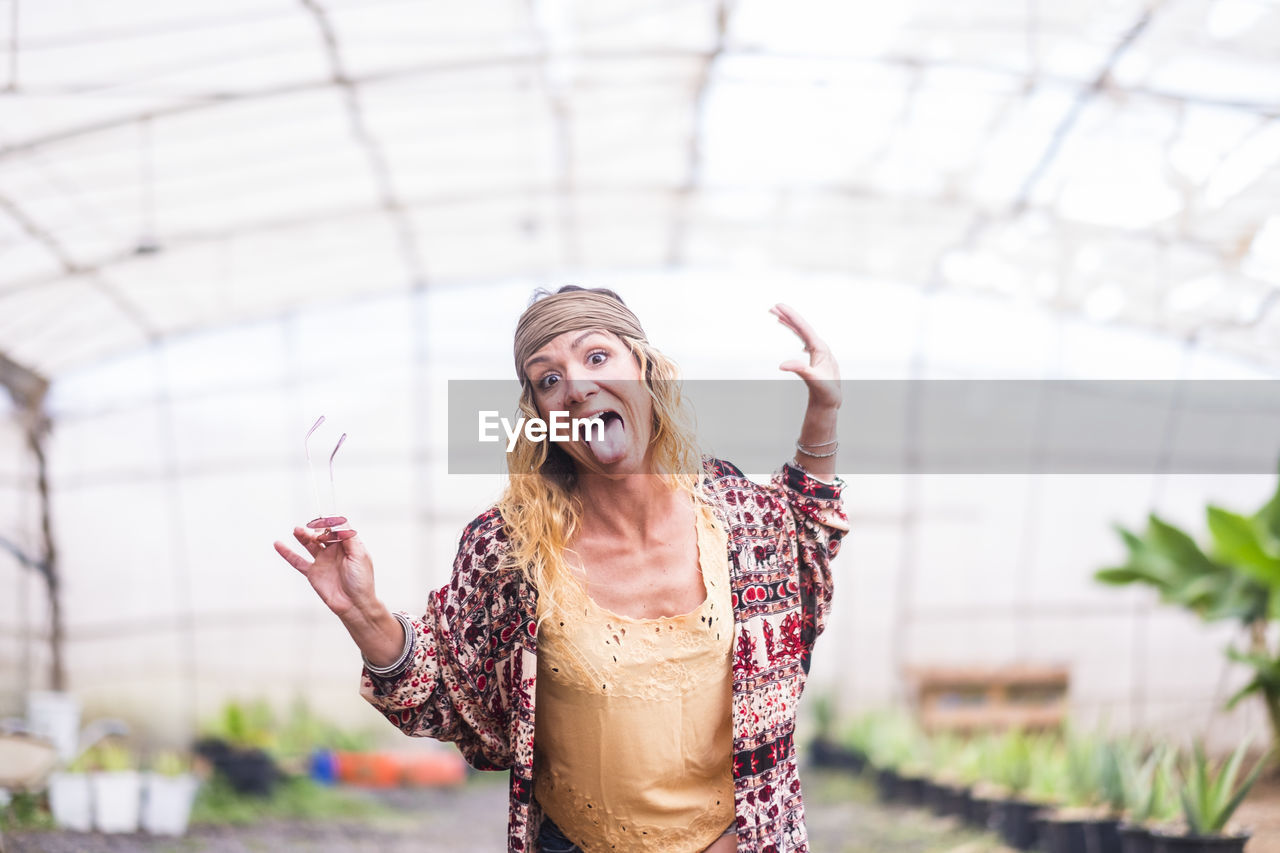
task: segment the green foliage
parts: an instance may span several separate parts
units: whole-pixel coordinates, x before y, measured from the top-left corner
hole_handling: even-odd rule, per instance
[[[218,718],[204,727],[204,733],[208,736],[220,738],[234,747],[268,749],[274,745],[275,718],[269,704],[263,699],[245,705],[235,701],[229,701],[223,708]]]
[[[1132,823],[1168,821],[1175,817],[1179,809],[1173,778],[1176,751],[1161,744],[1148,751],[1145,758],[1141,758],[1141,752],[1135,748],[1120,753],[1121,763],[1120,767],[1125,791],[1126,815]]]
[[[303,700],[298,699],[291,707],[287,716],[281,722],[264,699],[245,704],[234,701],[226,703],[217,719],[205,725],[203,734],[222,739],[235,747],[264,749],[282,759],[303,757],[320,748],[348,751],[369,751],[377,740],[376,735],[369,730],[349,731],[315,714]]]
[[[975,737],[971,737],[963,742],[960,748],[946,765],[946,770],[955,777],[958,782],[964,785],[971,785],[982,779],[983,741]]]
[[[1127,792],[1124,779],[1124,764],[1132,747],[1118,740],[1108,739],[1100,742],[1098,746],[1098,797],[1100,804],[1106,807],[1111,814],[1121,814],[1127,806]]]
[[[1270,590],[1250,574],[1237,571],[1232,565],[1212,559],[1202,551],[1187,533],[1151,514],[1145,535],[1140,536],[1117,525],[1128,552],[1128,559],[1122,566],[1104,569],[1094,574],[1097,580],[1112,585],[1144,583],[1156,589],[1162,601],[1187,608],[1207,621],[1234,619],[1246,622],[1265,617],[1268,612]]]
[[[292,706],[286,720],[278,728],[274,745],[276,754],[285,758],[306,756],[316,749],[328,749],[357,752],[371,750],[376,741],[376,735],[369,731],[349,731],[315,714],[303,699],[298,699]]]
[[[71,772],[112,772],[136,770],[138,765],[135,755],[121,740],[110,738],[98,743],[79,756],[70,766]]]
[[[1019,729],[1011,729],[996,741],[992,755],[992,781],[1006,788],[1015,796],[1028,790],[1033,778],[1034,763],[1033,757],[1036,753],[1036,737]],[[1044,758],[1045,754],[1042,746],[1040,756]]]
[[[0,809],[0,831],[14,832],[23,831],[39,831],[50,830],[54,828],[52,816],[45,803],[43,796],[35,793],[20,792],[13,794],[7,805]]]
[[[1022,795],[1034,801],[1048,803],[1060,803],[1067,800],[1070,786],[1068,760],[1067,752],[1063,743],[1050,736],[1038,735],[1028,737],[1030,756],[1030,773],[1029,780]]]
[[[1141,583],[1156,589],[1162,601],[1188,609],[1207,621],[1233,620],[1250,630],[1252,646],[1247,651],[1227,650],[1230,659],[1250,667],[1254,677],[1227,702],[1230,709],[1247,696],[1259,696],[1266,706],[1274,743],[1280,744],[1280,651],[1271,650],[1266,639],[1268,622],[1280,619],[1280,482],[1265,506],[1249,516],[1211,505],[1205,508],[1210,539],[1207,551],[1198,546],[1190,535],[1152,514],[1143,535],[1116,526],[1128,552],[1125,564],[1095,572],[1096,580],[1113,585]]]
[[[845,726],[842,741],[844,745],[865,755],[870,755],[871,745],[874,739],[877,720],[877,714],[865,713],[856,716]]]
[[[1269,697],[1280,697],[1280,657],[1272,657],[1268,654],[1241,652],[1233,648],[1227,648],[1226,653],[1230,659],[1253,668],[1253,677],[1229,699],[1225,707],[1230,710],[1241,700],[1251,695],[1260,694]]]
[[[1206,756],[1202,744],[1197,743],[1192,752],[1178,768],[1180,784],[1179,793],[1183,814],[1192,834],[1205,835],[1219,834],[1258,778],[1270,753],[1261,758],[1239,786],[1235,785],[1249,742],[1246,738],[1224,763],[1214,768]]]
[[[887,712],[872,715],[867,725],[867,754],[872,764],[878,768],[894,769],[903,772],[919,767],[922,762],[924,738],[912,719],[905,715]]]
[[[835,713],[833,696],[828,692],[823,692],[813,697],[809,702],[809,707],[813,715],[817,729],[817,736],[822,739],[828,739],[832,736]]]
[[[173,777],[182,775],[191,771],[191,762],[188,756],[172,750],[166,750],[155,753],[150,759],[150,770],[161,775]]]
[[[279,785],[270,797],[239,794],[221,776],[215,776],[202,786],[193,805],[191,823],[218,824],[247,824],[268,819],[368,818],[385,814],[387,810],[372,800],[356,796],[349,792],[322,786],[302,777],[289,778]]]

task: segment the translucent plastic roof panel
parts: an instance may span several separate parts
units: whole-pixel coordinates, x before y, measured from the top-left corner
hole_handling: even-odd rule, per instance
[[[876,6],[821,0],[785,4],[702,0],[486,0],[454,7],[392,0],[236,0],[205,8],[127,0],[111,5],[54,0],[12,5],[0,25],[0,351],[49,376],[192,330],[268,320],[319,300],[352,302],[424,288],[494,283],[513,275],[577,281],[585,271],[780,266],[827,276],[871,277],[932,291],[949,287],[1033,302],[1094,322],[1141,326],[1274,365],[1280,262],[1280,4],[1270,0],[1191,0],[1153,5],[1136,0],[1012,5],[991,0],[920,0]]]

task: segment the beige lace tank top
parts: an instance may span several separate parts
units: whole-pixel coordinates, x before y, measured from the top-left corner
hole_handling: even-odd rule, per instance
[[[732,686],[731,654],[733,619],[730,601],[726,535],[709,508],[700,506],[697,543],[706,596],[700,607],[681,616],[634,620],[597,606],[575,577],[566,578],[553,592],[559,608],[539,626],[535,744],[535,797],[565,835],[585,851],[703,851],[734,821],[731,714]]]

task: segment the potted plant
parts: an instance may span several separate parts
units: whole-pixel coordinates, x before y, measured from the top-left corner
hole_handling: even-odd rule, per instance
[[[913,756],[916,737],[913,725],[905,716],[894,714],[877,715],[873,729],[868,758],[876,773],[877,790],[881,799],[887,802],[901,801],[906,802],[918,801],[918,784],[905,777],[905,773]]]
[[[1176,751],[1162,745],[1157,745],[1149,750],[1145,758],[1140,761],[1137,751],[1125,754],[1122,770],[1126,792],[1124,820],[1119,827],[1123,853],[1151,853],[1153,845],[1150,824],[1171,820],[1177,813],[1177,804],[1173,794],[1172,775]]]
[[[1158,830],[1152,832],[1153,853],[1241,853],[1251,833],[1243,830],[1229,831],[1228,822],[1259,776],[1265,764],[1271,757],[1271,750],[1263,755],[1240,784],[1235,784],[1249,743],[1246,738],[1226,761],[1214,768],[1206,756],[1202,743],[1197,743],[1192,752],[1177,768],[1179,798],[1186,823],[1186,834],[1171,834]]]
[[[144,794],[141,821],[144,830],[155,835],[181,836],[186,832],[192,807],[199,785],[199,779],[191,772],[190,761],[184,756],[172,751],[159,753],[153,757],[150,770],[144,776]]]
[[[1245,650],[1228,648],[1227,657],[1252,669],[1253,678],[1225,704],[1228,710],[1247,697],[1257,697],[1265,709],[1270,727],[1272,745],[1280,748],[1280,650],[1273,641],[1275,623],[1280,620],[1280,484],[1265,506],[1248,516],[1210,505],[1205,509],[1210,541],[1204,549],[1186,532],[1152,514],[1144,534],[1116,525],[1127,552],[1125,564],[1095,572],[1095,580],[1112,585],[1139,583],[1155,588],[1163,602],[1183,607],[1207,622],[1231,620],[1241,625],[1249,640]]]
[[[282,775],[266,749],[274,743],[272,713],[264,701],[245,707],[236,702],[228,702],[215,726],[207,727],[207,735],[196,743],[195,751],[212,764],[217,772],[225,778],[237,793],[265,796],[270,795]]]
[[[994,781],[1000,776],[999,763],[999,737],[991,732],[986,732],[974,739],[976,755],[973,770],[974,775],[969,785],[967,820],[970,825],[981,830],[994,830],[994,816],[996,805],[1006,794],[1005,789]]]
[[[992,804],[991,825],[1011,847],[1022,850],[1032,850],[1036,845],[1038,836],[1035,821],[1041,810],[1041,805],[1027,796],[1038,756],[1042,761],[1048,758],[1047,741],[1037,738],[1018,729],[1011,729],[1000,739],[995,752],[996,784],[1001,795]]]
[[[91,760],[94,770],[90,775],[95,828],[106,833],[132,833],[138,830],[141,801],[142,780],[132,753],[121,743],[109,738],[90,750]]]
[[[941,733],[930,739],[930,756],[932,767],[930,774],[931,790],[928,805],[937,815],[965,818],[969,782],[963,771],[966,760],[971,766],[976,755],[973,746],[962,737],[954,733]]]
[[[89,757],[86,753],[75,759],[64,770],[51,773],[48,779],[48,794],[51,813],[55,824],[58,828],[81,832],[90,832],[93,825],[92,796],[89,773]]]
[[[1127,800],[1123,767],[1127,754],[1133,747],[1099,735],[1087,735],[1068,730],[1061,753],[1060,771],[1061,785],[1052,798],[1057,806],[1046,814],[1042,826],[1045,836],[1042,840],[1050,853],[1121,853],[1121,840],[1118,827]]]
[[[823,693],[813,698],[810,704],[817,730],[810,747],[813,764],[818,767],[838,767],[842,765],[840,758],[841,749],[834,739],[833,734],[834,712],[834,701],[829,693]]]
[[[850,721],[846,728],[842,739],[848,754],[849,768],[855,773],[861,774],[868,765],[870,744],[874,736],[874,728],[875,720],[872,715],[861,715]]]

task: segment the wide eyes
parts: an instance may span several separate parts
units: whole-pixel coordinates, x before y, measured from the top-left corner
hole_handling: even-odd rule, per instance
[[[609,355],[607,351],[603,349],[597,349],[589,352],[585,359],[585,363],[590,366],[597,367],[602,365],[608,361]],[[546,373],[536,383],[537,388],[542,391],[546,391],[559,382],[560,378],[559,374],[553,371]]]

